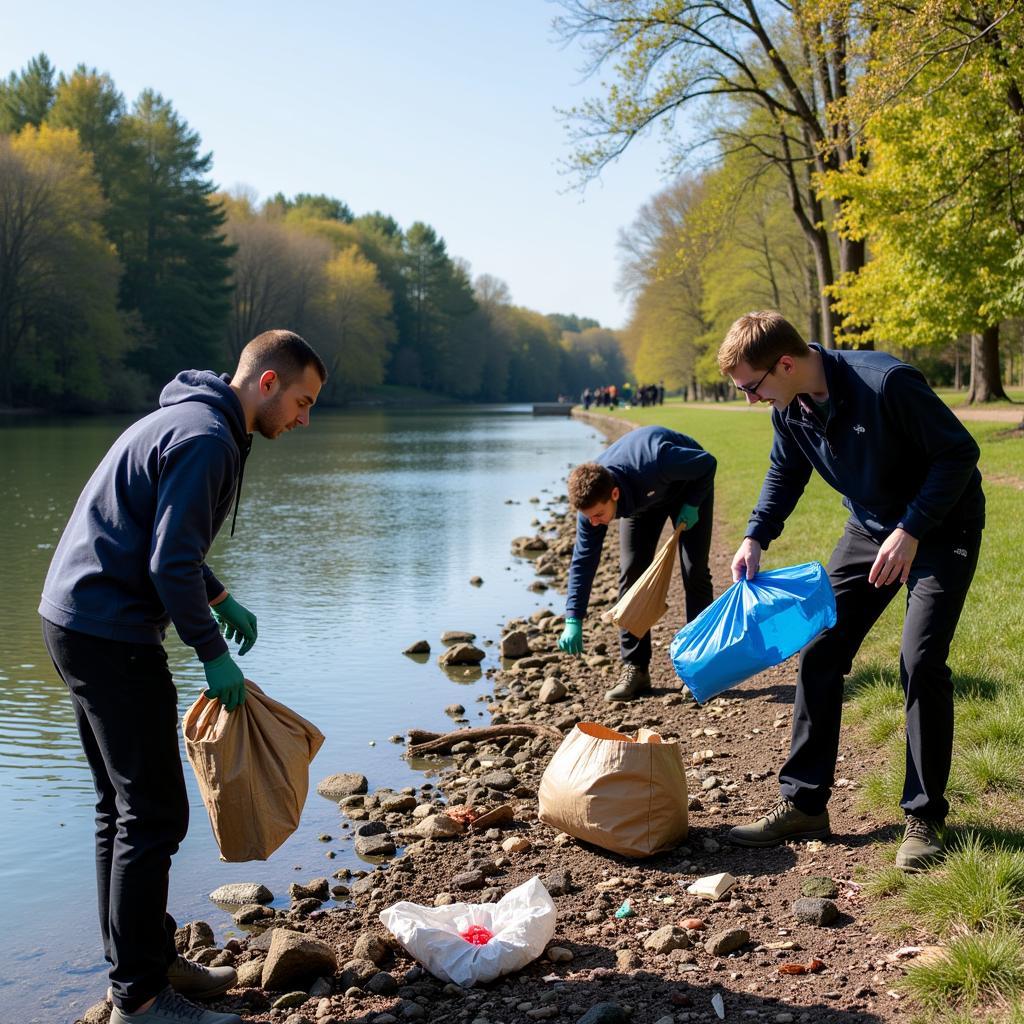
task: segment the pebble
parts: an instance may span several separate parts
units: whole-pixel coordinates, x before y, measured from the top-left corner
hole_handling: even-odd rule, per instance
[[[735,928],[715,932],[710,936],[705,944],[705,949],[708,954],[714,956],[724,956],[738,949],[749,942],[750,937],[747,929]]]
[[[792,903],[792,911],[795,917],[803,923],[821,926],[825,926],[836,920],[839,915],[837,906],[831,899],[802,897]]]
[[[564,947],[556,946],[552,946],[547,949],[546,954],[548,960],[554,963],[566,963],[571,962],[574,958],[572,951]]]

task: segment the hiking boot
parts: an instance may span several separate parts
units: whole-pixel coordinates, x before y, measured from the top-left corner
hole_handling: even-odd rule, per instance
[[[168,982],[175,991],[190,998],[205,1000],[215,998],[225,993],[234,986],[237,980],[237,974],[234,968],[229,966],[207,967],[179,955],[168,968],[167,975]]]
[[[789,841],[827,838],[830,834],[830,824],[827,810],[817,815],[807,815],[788,800],[783,799],[764,816],[751,824],[732,828],[726,837],[733,844],[748,847],[770,847]]]
[[[210,1010],[192,1003],[168,986],[159,993],[151,1006],[146,1010],[130,1014],[116,1007],[112,1009],[108,1024],[243,1024],[241,1016],[231,1013],[221,1013]]]
[[[906,819],[905,834],[896,856],[896,866],[906,871],[918,871],[926,868],[942,857],[944,846],[942,834],[943,822],[930,820],[907,814]]]
[[[615,687],[605,692],[605,699],[609,701],[626,701],[631,700],[640,695],[651,692],[651,679],[648,670],[630,664],[626,664]]]

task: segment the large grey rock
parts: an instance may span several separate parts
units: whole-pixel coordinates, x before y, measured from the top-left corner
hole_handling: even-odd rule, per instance
[[[402,813],[410,811],[414,809],[417,803],[416,797],[412,795],[402,794],[396,794],[382,798],[379,804],[381,810],[387,813]]]
[[[425,818],[412,828],[412,832],[424,838],[428,838],[433,840],[453,838],[461,833],[462,826],[446,814],[433,814]]]
[[[831,899],[802,897],[793,902],[792,911],[794,915],[800,922],[821,926],[827,925],[836,920],[839,915],[837,906]]]
[[[321,795],[330,799],[339,800],[347,796],[367,793],[368,781],[363,774],[347,772],[334,774],[323,779],[317,784],[317,792]]]
[[[481,776],[478,780],[479,784],[495,790],[504,791],[511,790],[518,784],[516,778],[510,772],[504,771],[496,771]]]
[[[233,914],[233,918],[236,923],[240,925],[247,925],[262,920],[272,918],[276,915],[274,910],[261,904],[246,904],[241,907]]]
[[[573,891],[573,885],[570,870],[566,868],[554,870],[543,876],[541,880],[547,890],[551,896],[561,896],[569,894]]]
[[[485,658],[485,652],[470,643],[458,643],[448,649],[439,656],[438,661],[442,666],[457,665],[473,665],[478,664]]]
[[[485,883],[485,877],[482,871],[475,869],[469,871],[458,873],[452,878],[452,882],[456,888],[463,890],[478,890],[483,888]]]
[[[396,853],[396,845],[391,836],[385,833],[381,835],[355,837],[354,846],[355,852],[359,855],[366,857],[391,856]]]
[[[392,975],[386,972],[382,971],[376,974],[367,982],[365,987],[367,991],[373,994],[386,997],[395,995],[398,991],[399,987],[398,983]]]
[[[334,950],[327,943],[302,933],[280,928],[274,930],[268,953],[263,965],[261,980],[263,989],[280,990],[290,987],[292,983],[313,979],[324,974],[333,974],[337,968],[337,960]]]
[[[605,1002],[595,1004],[578,1020],[577,1024],[628,1024],[629,1017],[625,1010],[616,1003]]]
[[[241,988],[257,988],[261,985],[263,964],[262,960],[252,960],[242,964],[237,967],[237,976],[236,987]]]
[[[265,885],[258,883],[231,883],[233,884],[222,885],[209,894],[209,899],[215,902],[242,906],[248,904],[262,904],[271,902],[274,898],[272,893]]]
[[[112,1010],[112,1006],[104,1000],[91,1006],[85,1013],[82,1018],[83,1024],[106,1024],[109,1020]]]
[[[431,649],[428,641],[424,640],[420,640],[415,642],[402,651],[403,654],[410,655],[429,654]]]
[[[747,930],[740,928],[734,928],[715,932],[711,934],[705,944],[705,949],[711,956],[725,956],[748,943],[750,938]]]
[[[353,956],[358,959],[367,959],[377,966],[381,966],[390,956],[390,948],[388,943],[378,935],[371,932],[361,934],[354,945]]]
[[[524,630],[513,630],[502,639],[501,646],[501,654],[502,658],[515,659],[525,657],[531,653],[528,635]]]
[[[176,930],[174,938],[176,952],[183,954],[191,950],[209,947],[213,947],[215,943],[213,931],[208,923],[201,921],[195,921],[187,923]]]
[[[672,925],[666,925],[651,933],[644,941],[644,947],[656,953],[664,954],[676,949],[687,949],[691,945],[685,929]]]
[[[550,705],[558,702],[564,699],[568,692],[567,687],[560,681],[554,678],[546,678],[538,694],[538,698],[541,703]]]
[[[339,981],[339,987],[344,990],[353,986],[361,988],[374,976],[379,972],[378,966],[370,960],[364,958],[354,957],[344,963]]]
[[[353,835],[357,837],[367,837],[386,834],[388,830],[387,825],[381,821],[366,821],[356,825],[353,830]]]
[[[326,878],[316,878],[305,884],[293,883],[289,884],[289,894],[292,900],[297,900],[313,898],[323,901],[328,899],[330,895],[330,881]]]
[[[454,630],[450,630],[443,633],[441,638],[442,642],[449,644],[456,643],[469,643],[476,639],[476,634],[468,631]]]

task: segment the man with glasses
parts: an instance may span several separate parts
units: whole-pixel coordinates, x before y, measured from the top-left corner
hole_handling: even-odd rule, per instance
[[[906,708],[906,776],[901,803],[907,826],[896,864],[907,871],[924,868],[943,854],[942,830],[949,806],[944,794],[950,769],[953,737],[953,689],[947,655],[977,563],[985,511],[976,442],[915,368],[879,351],[830,351],[804,342],[795,328],[774,310],[744,315],[732,325],[718,353],[719,367],[752,402],[772,405],[773,442],[767,476],[731,568],[734,580],[757,576],[762,552],[780,534],[815,469],[840,494],[851,515],[827,566],[837,605],[837,622],[801,651],[795,699],[790,754],[779,774],[781,801],[756,823],[731,829],[729,839],[740,846],[760,847],[830,835],[828,805],[838,750],[844,679],[866,634],[904,583],[908,588],[899,667]]]
[[[684,527],[678,543],[688,622],[710,604],[714,595],[708,562],[713,514],[713,488],[717,461],[692,438],[657,425],[634,429],[608,447],[594,462],[581,464],[571,472],[568,482],[569,503],[578,511],[576,537],[569,572],[566,625],[557,646],[564,652],[577,655],[583,652],[583,622],[608,527],[613,519],[620,518],[620,596],[624,594],[652,563],[665,522]],[[650,691],[651,633],[638,637],[621,629],[620,648],[624,668],[616,686],[605,693],[606,701],[629,701]]]

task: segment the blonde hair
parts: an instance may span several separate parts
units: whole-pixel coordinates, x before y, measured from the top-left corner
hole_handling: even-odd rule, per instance
[[[776,310],[752,311],[733,322],[716,356],[722,374],[730,375],[740,363],[745,362],[754,370],[767,370],[783,355],[802,357],[807,355],[809,351],[807,344],[796,329]]]

